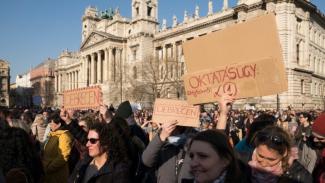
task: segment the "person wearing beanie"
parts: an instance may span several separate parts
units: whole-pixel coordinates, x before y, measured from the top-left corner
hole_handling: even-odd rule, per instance
[[[313,147],[315,150],[317,154],[317,159],[314,170],[313,171],[313,176],[316,183],[325,183],[325,112],[323,113],[317,117],[312,127],[312,141]]]
[[[118,107],[116,111],[116,116],[118,116],[126,120],[130,128],[131,132],[131,134],[136,136],[147,146],[149,142],[149,140],[147,136],[140,126],[138,126],[134,118],[134,116],[131,105],[129,101],[123,101]]]

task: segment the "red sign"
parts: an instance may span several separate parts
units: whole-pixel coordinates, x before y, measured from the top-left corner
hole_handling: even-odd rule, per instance
[[[64,94],[63,102],[65,110],[66,109],[95,109],[99,108],[99,107],[102,102],[102,97],[101,88],[99,87],[89,87],[87,88],[82,88],[74,90],[65,91]]]

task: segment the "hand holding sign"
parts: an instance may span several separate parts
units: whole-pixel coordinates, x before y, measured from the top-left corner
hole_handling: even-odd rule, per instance
[[[234,103],[235,97],[229,94],[225,93],[223,94],[222,94],[220,98],[218,98],[219,107],[220,109],[220,113],[225,114],[227,114],[229,110],[228,106],[231,105],[232,105],[233,101]]]
[[[162,124],[162,130],[160,134],[160,139],[163,141],[165,141],[172,133],[176,128],[177,126],[177,121],[173,121],[171,122],[167,122]]]
[[[222,94],[218,101],[220,108],[220,114],[219,119],[217,125],[217,129],[222,129],[222,130],[226,128],[227,120],[227,115],[229,110],[228,107],[229,103],[231,106],[235,98],[232,96],[228,94]]]

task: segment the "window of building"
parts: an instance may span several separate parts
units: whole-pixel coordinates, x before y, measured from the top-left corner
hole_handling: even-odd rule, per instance
[[[318,95],[317,83],[315,83],[314,86],[314,94],[317,95]]]
[[[304,86],[304,80],[302,79],[300,84],[301,86],[301,94],[304,94],[305,93]]]
[[[152,11],[152,7],[148,6],[147,7],[147,16],[149,16],[150,18]]]
[[[170,98],[170,89],[168,88],[166,89],[167,97],[168,98]]]
[[[135,61],[137,60],[137,50],[135,48],[132,52],[133,58],[132,57],[133,61]]]
[[[137,79],[137,69],[135,65],[133,68],[133,75],[134,79]]]
[[[319,82],[318,89],[319,90],[318,93],[321,97],[322,95],[322,87],[320,83]]]
[[[172,50],[173,47],[170,45],[168,45],[166,49],[167,49],[167,57],[168,59],[172,58],[173,53]]]
[[[139,7],[136,7],[136,16],[140,15],[139,14]]]
[[[161,79],[163,79],[164,74],[164,70],[162,66],[160,72]]]
[[[184,62],[181,62],[181,76],[185,75],[184,74],[185,66]]]
[[[173,78],[173,75],[174,69],[172,64],[170,67],[170,77]]]

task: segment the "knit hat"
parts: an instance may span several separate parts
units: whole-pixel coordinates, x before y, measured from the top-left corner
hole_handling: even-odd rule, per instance
[[[312,127],[312,131],[318,134],[319,135],[324,136],[325,138],[325,113],[323,113],[317,117]]]
[[[131,116],[133,112],[132,113],[132,109],[129,101],[125,101],[121,103],[118,108],[116,112],[116,115],[125,119],[126,119]]]

